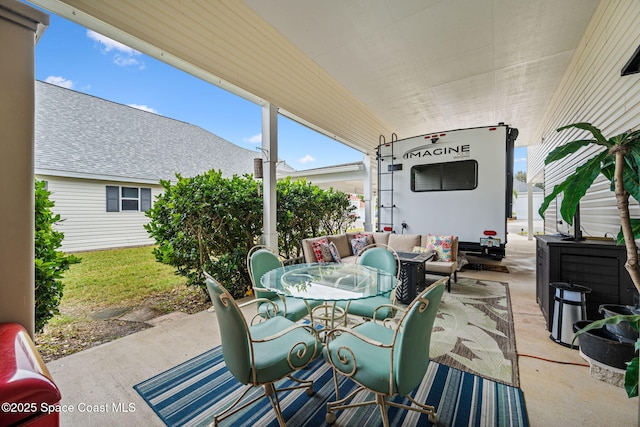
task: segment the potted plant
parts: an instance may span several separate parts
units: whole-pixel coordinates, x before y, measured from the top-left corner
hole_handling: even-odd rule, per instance
[[[620,134],[607,139],[598,128],[589,123],[575,123],[559,128],[558,132],[573,128],[581,129],[590,132],[593,138],[588,138],[571,141],[552,150],[544,161],[546,165],[562,159],[586,147],[595,146],[601,147],[593,156],[577,167],[575,171],[561,183],[556,185],[551,193],[545,197],[539,211],[542,217],[550,204],[559,194],[564,193],[560,208],[561,217],[569,224],[573,224],[573,220],[580,201],[597,177],[602,173],[611,183],[611,190],[614,191],[621,224],[621,232],[617,234],[618,243],[625,243],[627,258],[625,266],[636,289],[640,292],[640,266],[638,262],[638,250],[635,239],[640,236],[640,225],[631,219],[629,209],[629,196],[640,202],[640,130]],[[640,316],[614,316],[594,322],[579,331],[577,336],[590,330],[602,327],[606,324],[613,324],[627,321],[637,330]],[[638,374],[638,357],[635,357],[627,366],[625,385],[629,397],[637,396]],[[636,341],[635,346],[636,354],[640,347],[640,343]]]
[[[576,322],[576,326],[581,327],[581,329],[577,330],[572,343],[581,335],[593,330],[600,330],[607,325],[617,325],[624,322],[628,324],[632,328],[638,332],[640,324],[640,315],[617,315],[591,322]],[[638,396],[638,389],[640,370],[640,358],[636,355],[627,364],[624,385],[629,398]],[[640,339],[637,339],[634,346],[635,352],[637,354],[640,349]],[[596,343],[603,338],[596,335],[592,342]],[[584,326],[583,323],[589,323]]]

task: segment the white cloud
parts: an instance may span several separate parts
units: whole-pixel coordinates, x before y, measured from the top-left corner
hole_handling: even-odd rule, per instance
[[[131,55],[137,55],[141,53],[121,43],[102,35],[91,30],[87,30],[87,36],[91,39],[99,43],[102,47],[105,52],[109,52],[113,50],[119,51]]]
[[[525,157],[523,158],[516,158],[515,157],[514,162],[526,162],[527,160],[527,158]]]
[[[133,104],[128,104],[128,106],[141,110],[154,113],[159,113],[153,108],[145,105]]]
[[[87,37],[88,37],[98,43],[104,53],[115,52],[113,59],[114,63],[119,66],[135,66],[142,70],[146,67],[143,62],[134,58],[142,53],[121,43],[95,32],[91,30],[87,30]]]
[[[316,160],[310,155],[308,154],[302,158],[298,159],[299,162],[303,164],[310,163],[308,162],[313,162]]]
[[[71,80],[66,79],[60,76],[50,76],[45,79],[45,82],[53,84],[62,87],[70,89],[74,88],[73,87],[73,81]]]
[[[257,144],[262,142],[262,134],[260,133],[247,138],[244,138],[244,141],[247,142],[254,144]]]
[[[129,66],[136,66],[141,70],[145,68],[145,64],[142,62],[131,56],[127,57],[122,55],[117,54],[113,56],[113,60],[116,65],[124,67]]]

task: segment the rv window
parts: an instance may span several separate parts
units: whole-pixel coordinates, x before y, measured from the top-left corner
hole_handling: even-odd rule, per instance
[[[414,192],[439,191],[470,190],[477,188],[477,172],[478,168],[477,161],[473,160],[466,160],[462,161],[419,165],[411,167],[411,190]]]

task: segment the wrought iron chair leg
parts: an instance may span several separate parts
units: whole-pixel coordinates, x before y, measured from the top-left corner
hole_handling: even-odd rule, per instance
[[[383,427],[389,427],[389,424],[386,403],[387,403],[384,395],[376,393],[376,403],[380,409],[382,421],[383,423]]]
[[[421,403],[412,398],[410,395],[406,395],[405,397],[410,400],[412,404],[417,406],[409,406],[391,401],[387,401],[387,405],[395,407],[422,413],[427,415],[430,422],[436,425],[437,419],[437,414],[434,406]]]
[[[287,375],[287,378],[292,381],[299,383],[299,385],[294,385],[287,387],[278,388],[274,388],[276,393],[286,391],[306,388],[306,394],[310,396],[314,394],[313,385],[314,384],[313,380],[304,380],[297,378],[292,375]]]
[[[336,401],[339,401],[340,399],[339,385],[338,380],[337,373],[335,369],[333,369],[333,377],[334,385],[336,396]]]
[[[358,407],[371,405],[377,403],[377,401],[373,400],[347,404],[344,403],[350,401],[355,397],[355,395],[365,390],[364,386],[359,386],[345,397],[341,399],[327,403],[327,413],[325,419],[328,424],[332,424],[336,421],[335,411]]]
[[[237,406],[247,394],[254,386],[247,386],[237,399],[226,409],[214,416],[214,425],[218,425],[219,422],[240,411],[250,405],[265,397],[267,397],[272,405],[274,405],[274,399],[277,406],[273,406],[279,421],[282,416],[277,395],[278,392],[287,391],[306,388],[306,395],[311,395],[314,393],[312,380],[302,380],[288,374],[287,378],[300,384],[276,389],[272,382],[263,385],[264,393],[241,405]]]
[[[272,383],[268,383],[264,385],[265,395],[266,395],[276,415],[277,420],[280,427],[287,427],[282,413],[278,396],[277,392]]]
[[[214,425],[226,418],[236,413],[251,404],[263,398],[266,395],[262,394],[240,406],[236,407],[247,394],[254,386],[247,386],[238,398],[226,409],[219,413],[214,416]]]

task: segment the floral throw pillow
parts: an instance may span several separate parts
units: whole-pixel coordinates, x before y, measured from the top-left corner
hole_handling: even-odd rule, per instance
[[[319,261],[325,263],[334,261],[332,253],[329,244],[323,244],[321,245],[320,246],[320,250],[322,254],[322,261]]]
[[[341,257],[339,253],[338,249],[334,243],[335,242],[330,242],[328,246],[328,248],[334,261],[339,263],[340,261],[341,263]]]
[[[426,247],[418,246],[414,246],[412,250],[413,253],[430,253],[434,250],[433,249]]]
[[[369,240],[367,236],[360,236],[362,237],[357,237],[352,239],[351,242],[352,249],[355,256],[357,256],[360,251],[365,247],[369,245]]]
[[[362,234],[357,234],[353,237],[358,238],[363,238],[363,237],[367,239],[367,244],[369,245],[374,243],[373,239],[373,235],[368,233],[360,233]]]
[[[432,235],[427,235],[425,247],[435,252],[434,260],[446,262],[452,262],[452,246],[453,236],[446,236]]]
[[[330,258],[327,260],[325,260],[323,254],[322,245],[324,245],[328,247],[328,240],[325,238],[323,238],[318,240],[311,243],[312,248],[317,261],[318,262],[330,262],[333,260]],[[331,255],[330,253],[329,251],[329,255]]]

